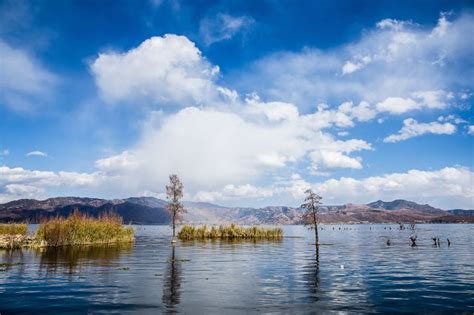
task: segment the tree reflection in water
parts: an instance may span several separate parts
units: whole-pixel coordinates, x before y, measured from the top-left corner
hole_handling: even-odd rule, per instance
[[[14,270],[18,271],[21,276],[26,269],[25,265],[25,261],[22,249],[14,249],[12,250],[0,250],[0,272],[5,272],[9,271]]]
[[[54,273],[59,271],[63,272],[72,273],[88,268],[91,266],[109,266],[116,262],[124,253],[131,253],[133,249],[133,243],[122,243],[106,246],[66,246],[42,248],[37,249],[37,253],[40,257],[40,270],[44,270],[48,273]]]
[[[168,267],[166,271],[164,280],[162,301],[166,308],[167,312],[173,313],[177,312],[176,307],[180,301],[181,272],[181,263],[179,259],[175,254],[175,246],[172,246],[171,256],[168,261]]]
[[[316,246],[316,250],[314,258],[311,258],[309,263],[307,267],[308,268],[307,275],[307,279],[308,287],[310,295],[314,302],[318,301],[318,293],[320,284],[319,265],[319,248],[320,247]]]

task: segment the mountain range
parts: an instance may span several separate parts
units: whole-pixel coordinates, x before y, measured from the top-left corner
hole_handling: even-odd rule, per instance
[[[22,199],[0,204],[0,222],[25,222],[38,223],[44,218],[59,216],[67,216],[76,209],[91,216],[96,216],[106,212],[114,212],[123,217],[124,222],[138,224],[169,224],[170,218],[165,207],[168,202],[152,197],[134,197],[123,199],[106,199],[71,197],[57,197],[44,200]],[[334,206],[321,206],[319,220],[325,223],[369,223],[402,222],[474,222],[474,210],[465,210],[461,209],[445,210],[439,209],[426,204],[422,205],[411,201],[401,200],[396,200],[389,202],[379,200],[368,204],[349,204]],[[214,224],[235,222],[241,224],[301,224],[303,211],[301,208],[281,206],[271,206],[260,208],[238,207],[226,207],[210,203],[185,201],[184,205],[187,211],[184,217],[185,222]]]

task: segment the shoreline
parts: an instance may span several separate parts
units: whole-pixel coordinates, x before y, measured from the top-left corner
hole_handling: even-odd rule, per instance
[[[121,238],[114,239],[107,241],[88,242],[74,243],[66,243],[59,245],[52,245],[43,240],[41,240],[34,236],[28,235],[22,235],[19,234],[15,235],[0,235],[0,250],[3,249],[8,250],[12,249],[31,248],[61,247],[68,246],[81,246],[104,245],[110,245],[122,243],[132,243],[136,240],[134,237],[121,239]]]

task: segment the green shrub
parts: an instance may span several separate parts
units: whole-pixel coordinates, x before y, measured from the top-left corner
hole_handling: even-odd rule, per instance
[[[110,213],[104,214],[97,218],[90,217],[77,211],[67,218],[59,217],[47,219],[41,223],[36,233],[36,240],[43,241],[49,246],[77,245],[80,244],[105,244],[121,242],[129,242],[133,240],[134,230],[130,227],[124,227],[120,216]]]
[[[247,227],[237,226],[234,224],[229,225],[222,225],[217,228],[213,225],[209,231],[206,225],[202,226],[198,226],[184,225],[178,233],[178,237],[182,240],[217,239],[229,240],[238,239],[281,239],[283,236],[283,230],[280,228],[258,227],[260,226]]]
[[[16,224],[13,223],[9,224],[0,224],[0,235],[26,235],[27,233],[28,228],[26,224]]]

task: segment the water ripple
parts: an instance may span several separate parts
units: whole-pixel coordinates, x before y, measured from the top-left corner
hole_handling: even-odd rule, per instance
[[[474,311],[474,236],[472,225],[418,225],[415,231],[397,229],[396,225],[356,225],[343,228],[327,226],[320,233],[323,244],[316,256],[312,232],[300,226],[285,226],[285,234],[293,236],[280,241],[248,242],[181,242],[175,247],[170,246],[170,228],[162,226],[136,226],[137,239],[134,246],[91,247],[42,250],[0,251],[0,313],[45,312],[76,313],[80,312],[153,314],[157,312],[214,313],[285,313],[325,311],[374,313],[387,312],[435,312],[458,313]],[[418,247],[411,248],[410,235],[418,235]],[[433,246],[431,236],[438,236],[442,242],[440,247]],[[452,245],[447,246],[446,238],[450,238]],[[393,246],[385,245],[389,237]]]

